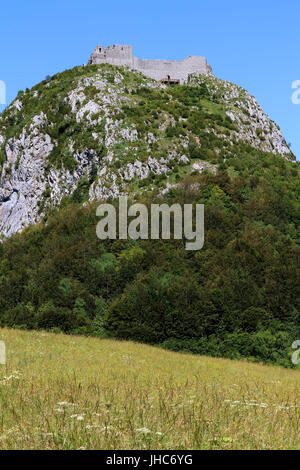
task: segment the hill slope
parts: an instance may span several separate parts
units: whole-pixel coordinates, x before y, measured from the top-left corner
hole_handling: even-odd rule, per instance
[[[215,163],[225,163],[228,159],[240,157],[245,151],[245,145],[253,149],[293,158],[280,130],[265,114],[254,98],[240,87],[213,77],[202,76],[192,80],[188,86],[168,87],[135,72],[107,65],[98,66],[92,65],[87,67],[78,67],[54,76],[49,82],[45,81],[25,92],[20,92],[17,98],[0,117],[0,234],[7,236],[40,219],[47,211],[47,207],[57,206],[65,195],[73,193],[79,185],[85,184],[86,199],[98,199],[117,196],[124,192],[132,192],[140,188],[151,188],[164,180],[163,186],[167,188],[169,176],[178,174],[178,168],[183,167],[183,172],[202,171],[206,168],[216,171]]]
[[[299,391],[300,380],[299,371],[289,371],[278,368],[216,359],[177,354],[138,344],[49,334],[0,330],[0,339],[6,342],[8,353],[8,364],[6,369],[0,365],[1,418],[0,423],[0,449],[224,449],[300,449]]]
[[[202,251],[187,252],[183,240],[109,240],[102,242],[96,237],[96,202],[82,207],[80,191],[64,202],[63,207],[39,224],[30,227],[6,240],[0,247],[0,326],[42,329],[58,328],[65,332],[116,336],[120,338],[160,344],[173,349],[184,349],[196,353],[236,358],[247,357],[292,367],[289,354],[292,342],[300,338],[300,234],[300,190],[298,164],[285,162],[281,157],[247,154],[235,161],[233,166],[214,175],[209,173],[188,177],[162,197],[154,191],[145,194],[140,201],[146,204],[167,202],[170,206],[173,202],[205,204],[205,242]]]
[[[290,352],[292,342],[300,338],[300,165],[293,158],[278,127],[265,115],[253,97],[237,86],[211,77],[197,77],[186,86],[168,87],[125,69],[108,66],[76,67],[19,94],[17,99],[0,117],[1,152],[0,213],[0,232],[11,237],[0,245],[0,325],[32,329],[59,329],[63,332],[115,337],[162,345],[171,349],[234,358],[250,358],[291,367]],[[197,252],[187,252],[182,240],[109,240],[101,243],[96,236],[96,199],[109,197],[112,203],[121,192],[129,192],[131,202],[205,204],[205,247]],[[29,224],[33,224],[20,233],[16,233]]]

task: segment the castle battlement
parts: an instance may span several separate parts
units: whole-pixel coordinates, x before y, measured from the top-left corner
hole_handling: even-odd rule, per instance
[[[199,75],[211,75],[212,71],[211,67],[207,62],[206,58],[201,56],[190,56],[183,60],[162,60],[140,59],[134,56],[133,55],[132,46],[128,45],[114,45],[109,47],[97,46],[91,55],[88,64],[96,64],[107,63],[118,66],[127,66],[140,72],[158,81],[169,80],[182,83],[186,82],[190,74]]]

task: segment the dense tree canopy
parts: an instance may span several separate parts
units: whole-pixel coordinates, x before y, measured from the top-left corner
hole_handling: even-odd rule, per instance
[[[42,223],[28,228],[0,245],[0,325],[10,327],[48,329],[59,329],[67,333],[106,335],[158,344],[177,350],[188,350],[196,353],[251,358],[291,366],[289,355],[292,341],[300,338],[300,236],[299,232],[300,206],[299,164],[257,151],[245,152],[238,158],[221,164],[216,175],[208,173],[188,176],[162,198],[156,190],[145,194],[138,200],[148,205],[153,202],[205,204],[205,245],[201,251],[185,251],[184,240],[126,240],[100,241],[96,236],[96,202],[83,207],[77,200],[66,200],[58,210],[48,215]]]

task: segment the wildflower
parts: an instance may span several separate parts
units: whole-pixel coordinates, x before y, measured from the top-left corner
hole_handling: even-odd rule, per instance
[[[73,414],[69,417],[72,419],[76,419],[75,418],[79,421],[85,420],[84,419],[84,415]]]
[[[108,425],[108,426],[103,427],[101,430],[102,431],[107,431],[115,429],[113,427]]]
[[[145,427],[137,429],[136,428],[136,432],[139,432],[144,434],[148,434],[152,432],[152,431]]]
[[[58,409],[53,410],[59,413],[64,413],[64,409],[60,408],[56,408]]]

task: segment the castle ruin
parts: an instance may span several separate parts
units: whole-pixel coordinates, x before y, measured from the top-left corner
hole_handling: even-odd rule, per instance
[[[201,74],[208,75],[212,75],[212,68],[207,62],[206,58],[201,56],[190,56],[182,60],[158,60],[140,59],[134,56],[132,52],[132,46],[128,45],[113,45],[106,48],[102,46],[97,46],[91,55],[88,64],[96,64],[107,63],[118,66],[127,66],[140,72],[158,81],[169,83],[180,83],[182,84],[186,82],[190,74],[197,75]]]

